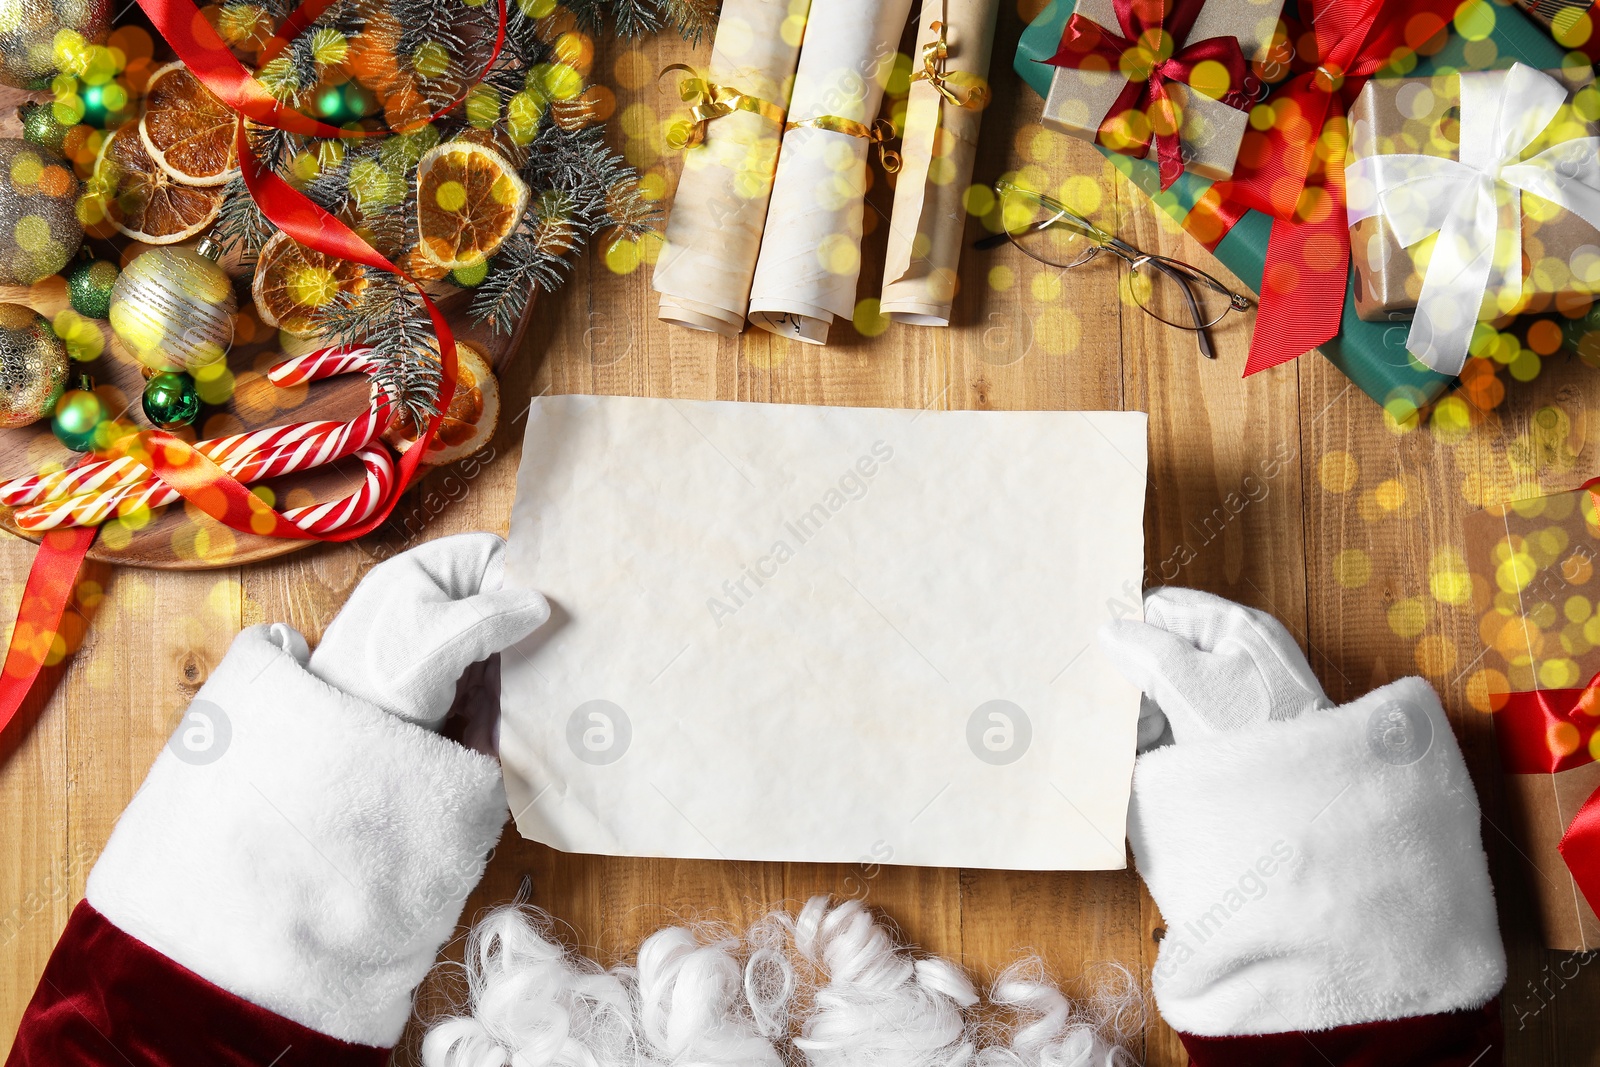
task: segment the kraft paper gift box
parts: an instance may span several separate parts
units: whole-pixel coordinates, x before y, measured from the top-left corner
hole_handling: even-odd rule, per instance
[[[1493,715],[1515,846],[1532,868],[1527,872],[1546,946],[1557,950],[1584,951],[1600,948],[1600,920],[1579,887],[1558,846],[1582,806],[1600,786],[1600,702],[1583,690],[1600,668],[1600,512],[1590,491],[1581,489],[1491,507],[1466,517],[1467,574],[1436,574],[1434,591],[1469,597],[1484,649],[1467,674],[1467,701],[1477,711]]]
[[[1501,203],[1502,229],[1521,225],[1523,269],[1520,292],[1495,292],[1499,320],[1525,312],[1581,312],[1600,290],[1600,231],[1570,211],[1525,192],[1519,220],[1510,204]],[[1456,159],[1460,157],[1460,76],[1454,73],[1425,78],[1369,80],[1351,109],[1350,173],[1359,173],[1359,161],[1378,155],[1405,153]],[[1356,313],[1367,322],[1408,320],[1416,310],[1428,259],[1437,237],[1404,248],[1385,214],[1381,211],[1350,226]],[[1524,161],[1562,141],[1600,135],[1600,92],[1591,67],[1544,70],[1567,89],[1568,101],[1559,114],[1520,155]],[[1373,196],[1370,184],[1353,178],[1347,184],[1352,216],[1359,214],[1363,199]]]
[[[1043,115],[1044,124],[1136,157],[1154,153],[1154,148],[1133,130],[1134,141],[1113,112],[1130,79],[1112,62],[1109,70],[1047,65],[1051,78]],[[1186,170],[1219,181],[1231,176],[1248,123],[1250,100],[1235,99],[1243,108],[1217,98],[1224,88],[1197,77],[1198,87],[1175,79],[1166,83],[1182,118],[1178,134]],[[1211,0],[1203,4],[1185,41],[1176,43],[1177,51],[1214,38],[1234,38],[1247,66],[1264,60],[1273,42],[1284,0]],[[1112,0],[1078,0],[1071,13],[1104,27],[1111,36],[1127,37]],[[1168,9],[1196,0],[1166,0]],[[1227,87],[1242,96],[1245,85]],[[1116,128],[1102,139],[1102,127]]]

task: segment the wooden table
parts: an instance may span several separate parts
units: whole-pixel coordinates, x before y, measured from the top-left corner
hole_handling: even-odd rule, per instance
[[[1304,644],[1331,698],[1342,702],[1420,668],[1443,692],[1478,787],[1512,973],[1503,999],[1512,1065],[1600,1065],[1600,1031],[1591,1024],[1600,971],[1539,948],[1520,858],[1510,841],[1488,718],[1467,706],[1463,682],[1479,648],[1472,608],[1451,608],[1429,596],[1429,564],[1439,550],[1461,545],[1461,517],[1479,503],[1576,485],[1596,466],[1586,406],[1598,393],[1585,366],[1555,358],[1531,384],[1510,381],[1509,400],[1463,436],[1395,423],[1318,355],[1241,381],[1251,319],[1238,316],[1217,332],[1220,360],[1201,360],[1190,337],[1160,325],[1118,299],[1118,270],[1108,261],[1057,278],[1009,249],[965,256],[957,329],[894,327],[870,340],[839,324],[828,348],[803,347],[756,331],[731,340],[661,326],[645,268],[621,277],[588,255],[565,290],[542,302],[522,359],[503,377],[506,407],[492,459],[434,477],[370,544],[317,547],[273,563],[207,573],[103,572],[107,598],[54,693],[0,772],[0,1027],[8,1039],[111,827],[181,713],[242,625],[287,619],[314,641],[376,555],[440,533],[507,526],[526,398],[546,391],[952,409],[1140,409],[1150,412],[1149,581],[1200,587],[1276,613]],[[682,916],[747,921],[771,903],[823,892],[864,897],[926,950],[956,957],[985,977],[1021,953],[1038,952],[1065,986],[1079,990],[1100,961],[1119,960],[1147,979],[1161,919],[1134,873],[1055,874],[865,866],[658,861],[563,855],[507,835],[467,913],[510,899],[527,877],[534,901],[568,924],[575,941],[609,960],[658,926]],[[1039,103],[1008,69],[1022,17],[1010,6],[1002,13],[995,102],[986,116],[978,181],[1031,161],[1056,180],[1087,174],[1105,193],[1101,216],[1139,246],[1209,263],[1204,251],[1160,221],[1136,191],[1111,178],[1096,152],[1038,127]],[[602,48],[597,75],[618,89],[619,105],[665,106],[652,78],[664,64],[706,55],[668,38]],[[0,602],[14,609],[33,549],[9,537],[0,544]],[[1135,1056],[1160,1067],[1184,1063],[1178,1040],[1153,1015]],[[885,232],[881,217],[866,246],[861,296],[877,294]],[[1405,603],[1397,617],[1423,618],[1423,631],[1391,628],[1391,606]],[[642,163],[672,178],[678,166],[644,149]],[[992,288],[990,267],[1010,268],[1010,287]],[[881,213],[889,201],[880,176],[873,198]]]

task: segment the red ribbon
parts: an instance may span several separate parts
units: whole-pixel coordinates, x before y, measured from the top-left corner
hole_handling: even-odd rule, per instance
[[[1505,706],[1493,714],[1502,767],[1509,774],[1554,774],[1595,762],[1600,734],[1600,673],[1581,689],[1547,689],[1507,694]],[[1557,845],[1563,859],[1581,893],[1595,911],[1600,913],[1600,789],[1596,789],[1581,805]]]
[[[388,272],[410,283],[421,295],[439,343],[441,372],[437,409],[417,441],[401,456],[394,490],[369,518],[354,526],[321,537],[303,531],[192,446],[164,431],[148,430],[124,438],[111,448],[112,455],[133,455],[192,504],[234,530],[275,537],[345,541],[362,536],[383,523],[414,478],[454,394],[457,377],[456,345],[446,320],[419,283],[344,224],[259,162],[250,145],[242,122],[235,142],[244,182],[263,214],[286,234],[309,249]],[[391,131],[334,128],[280,105],[236,58],[191,0],[138,0],[148,17],[184,63],[214,94],[249,120],[309,137],[348,138],[382,135]],[[39,674],[98,528],[69,528],[47,534],[32,566],[0,682],[0,732],[14,718]],[[287,20],[265,54],[274,54],[325,11],[333,0],[307,0]],[[504,46],[507,13],[505,0],[498,0],[496,42],[483,69],[486,74]],[[462,103],[459,97],[431,117],[437,119]]]
[[[1344,171],[1347,147],[1346,110],[1369,76],[1443,30],[1454,16],[1460,0],[1303,0],[1310,22],[1295,44],[1297,75],[1274,91],[1265,103],[1273,109],[1275,122],[1258,141],[1248,135],[1232,180],[1213,187],[1220,200],[1205,212],[1225,230],[1251,209],[1273,217],[1254,333],[1245,376],[1290,361],[1337,335],[1345,303],[1350,253],[1344,194]]]
[[[1220,101],[1240,111],[1249,109],[1243,89],[1249,69],[1236,37],[1216,37],[1192,43],[1186,41],[1205,0],[1169,0],[1148,0],[1113,0],[1121,35],[1075,12],[1067,21],[1057,53],[1046,62],[1053,66],[1126,73],[1128,80],[1101,124],[1099,138],[1102,145],[1129,142],[1139,151],[1129,154],[1146,155],[1153,141],[1163,190],[1170,186],[1184,170],[1178,110],[1167,86],[1171,82],[1190,83],[1197,64],[1208,61],[1220,64],[1227,71],[1229,88]],[[1147,137],[1142,129],[1131,129],[1124,116],[1135,109],[1146,111],[1152,131]]]

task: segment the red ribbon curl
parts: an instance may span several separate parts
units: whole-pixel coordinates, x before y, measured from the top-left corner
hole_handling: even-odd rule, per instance
[[[1169,187],[1182,173],[1184,162],[1179,131],[1179,110],[1169,90],[1169,83],[1190,83],[1197,65],[1208,61],[1220,64],[1227,73],[1229,89],[1219,100],[1238,110],[1248,110],[1249,103],[1243,89],[1249,69],[1236,37],[1216,37],[1190,43],[1187,39],[1206,0],[1171,0],[1171,11],[1166,0],[1113,0],[1121,35],[1075,12],[1066,23],[1057,53],[1045,62],[1058,67],[1123,72],[1129,79],[1101,123],[1098,141],[1112,147],[1124,142],[1137,150],[1127,153],[1144,157],[1154,143],[1162,189]],[[1139,109],[1148,114],[1150,133],[1130,124],[1123,115]]]

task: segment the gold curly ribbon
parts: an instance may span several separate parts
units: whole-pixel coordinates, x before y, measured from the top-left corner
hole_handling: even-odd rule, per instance
[[[658,79],[676,70],[690,75],[679,82],[679,95],[688,105],[693,122],[684,129],[675,128],[668,136],[668,143],[675,149],[692,148],[703,142],[710,122],[738,111],[755,114],[781,125],[786,115],[785,109],[771,102],[715,82],[686,64],[674,63],[663,68]]]
[[[877,146],[880,164],[887,173],[895,173],[900,169],[902,162],[901,154],[886,144],[897,136],[892,123],[886,119],[879,119],[870,126],[846,117],[831,115],[823,115],[810,119],[788,122],[785,127],[786,131],[804,127],[829,131],[863,139]]]
[[[990,93],[987,81],[975,73],[964,71],[947,71],[944,66],[948,56],[948,49],[945,23],[935,20],[930,26],[937,36],[922,47],[923,68],[912,75],[912,81],[926,80],[945,101],[956,107],[974,110],[982,109],[988,102]]]

